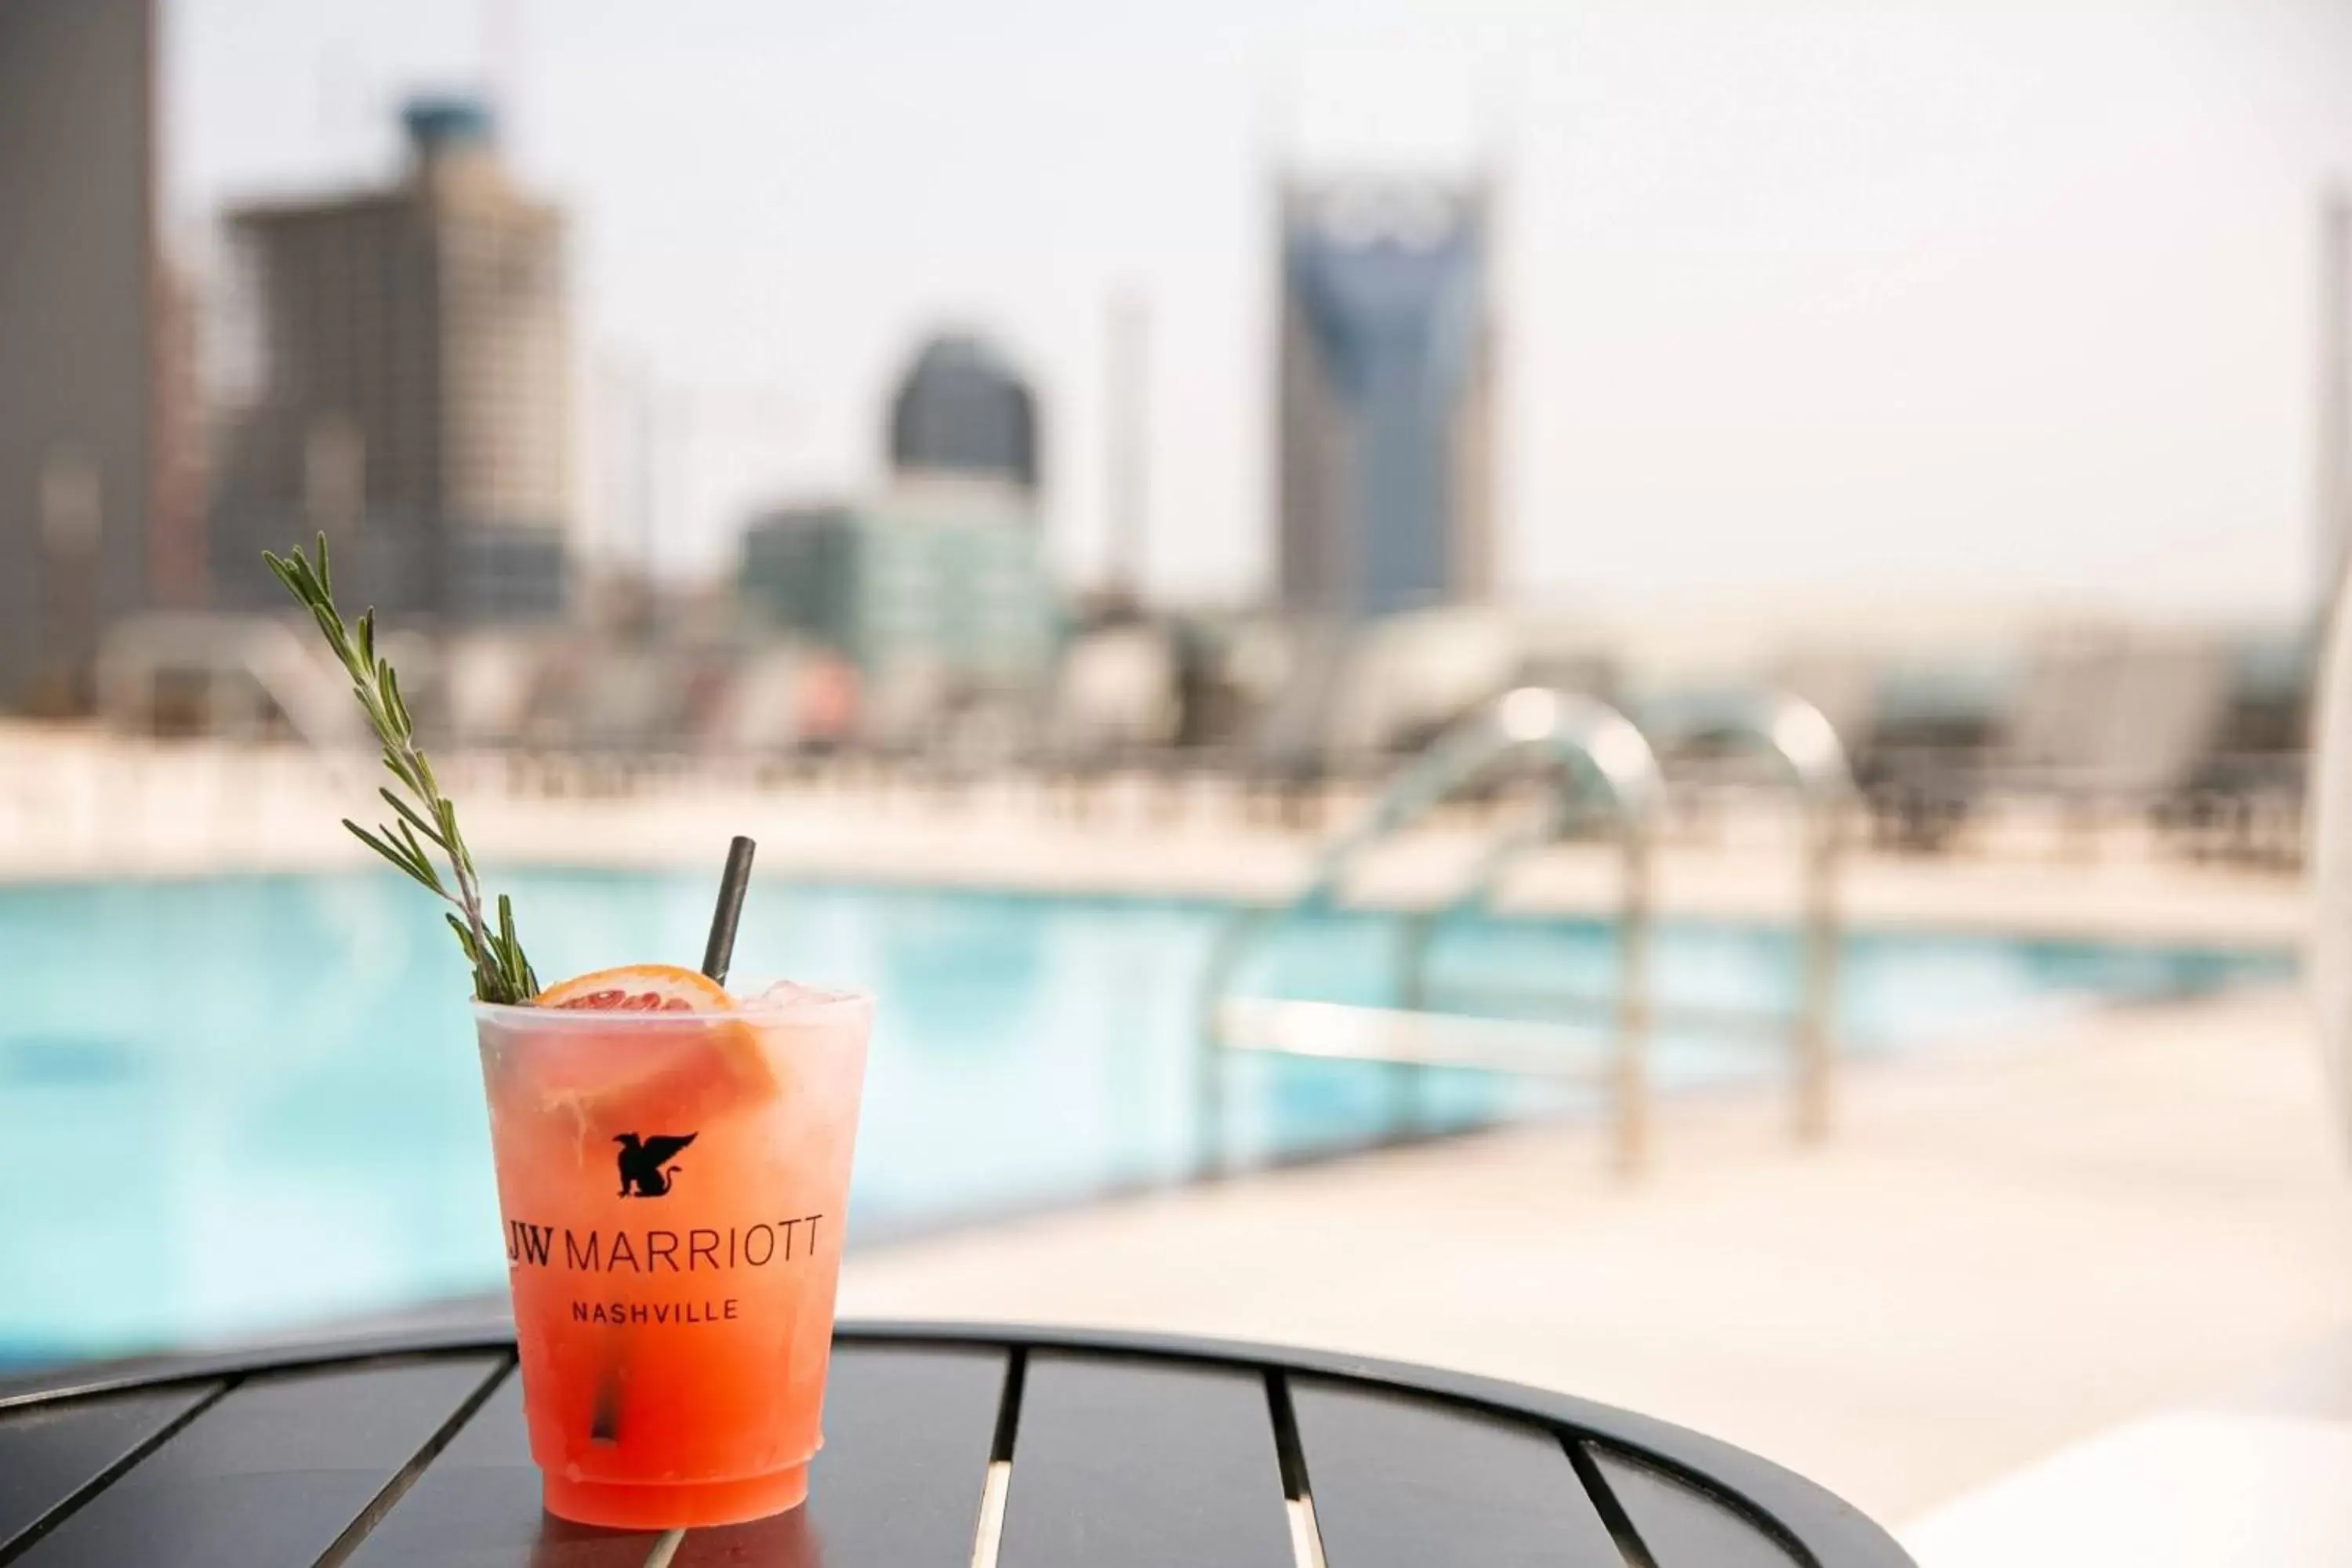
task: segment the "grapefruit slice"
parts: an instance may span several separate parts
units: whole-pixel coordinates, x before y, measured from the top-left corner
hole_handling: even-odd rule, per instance
[[[721,985],[696,971],[671,964],[646,963],[604,969],[580,975],[548,987],[532,999],[532,1005],[547,1008],[602,1012],[718,1012],[732,1010],[736,1004]]]
[[[674,1017],[739,1013],[738,1004],[722,986],[694,970],[668,964],[641,963],[596,971],[560,982],[533,998],[532,1006],[580,1015],[580,1024],[561,1026],[565,1036],[586,1048],[529,1058],[539,1098],[550,1108],[562,1108],[578,1128],[595,1131],[592,1142],[651,1121],[689,1131],[704,1121],[772,1101],[780,1089],[756,1029],[733,1016],[680,1035],[666,1032],[656,1041],[639,1036],[626,1020],[654,1015]]]

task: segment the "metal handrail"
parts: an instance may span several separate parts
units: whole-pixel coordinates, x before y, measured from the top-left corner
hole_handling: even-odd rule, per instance
[[[1528,688],[1509,694],[1452,731],[1401,774],[1363,822],[1320,854],[1306,886],[1287,905],[1245,912],[1225,927],[1205,973],[1202,1093],[1202,1167],[1213,1169],[1223,1150],[1223,1056],[1229,1014],[1244,1005],[1226,994],[1242,957],[1272,926],[1328,903],[1356,858],[1507,756],[1533,749],[1583,763],[1603,785],[1618,820],[1624,858],[1621,911],[1621,975],[1614,998],[1545,998],[1580,1010],[1613,1011],[1618,1044],[1607,1075],[1615,1098],[1614,1153],[1621,1169],[1637,1170],[1646,1156],[1649,1116],[1646,1048],[1657,1018],[1646,984],[1652,906],[1649,819],[1662,788],[1657,757],[1706,741],[1769,753],[1780,763],[1803,810],[1800,997],[1789,1017],[1738,1021],[1788,1027],[1792,1058],[1794,1133],[1804,1143],[1825,1138],[1832,1120],[1835,1053],[1833,1036],[1839,940],[1837,885],[1845,817],[1854,787],[1836,731],[1815,706],[1791,695],[1773,692],[1658,718],[1656,749],[1619,713],[1591,700]],[[1572,776],[1549,795],[1534,818],[1495,837],[1449,900],[1412,916],[1400,956],[1395,1009],[1286,1005],[1306,1013],[1327,1037],[1278,1047],[1294,1054],[1386,1061],[1400,1068],[1401,1115],[1415,1113],[1423,1069],[1431,1065],[1484,1065],[1558,1073],[1560,1068],[1512,1036],[1450,1053],[1414,1022],[1432,1016],[1427,959],[1435,931],[1449,917],[1486,901],[1514,863],[1556,839],[1584,803]],[[1381,1016],[1399,1021],[1409,1039],[1373,1038],[1365,1032]]]
[[[1826,1138],[1832,1120],[1835,1053],[1833,1032],[1840,941],[1837,889],[1846,812],[1855,792],[1850,763],[1833,725],[1815,705],[1789,692],[1739,697],[1718,706],[1684,712],[1651,724],[1651,733],[1664,737],[1659,750],[1669,752],[1704,742],[1737,742],[1780,759],[1803,813],[1800,998],[1790,1028],[1795,1084],[1793,1127],[1799,1141],[1811,1143]]]
[[[1567,771],[1534,825],[1507,835],[1473,869],[1477,877],[1500,856],[1548,842],[1569,816],[1578,784],[1599,784],[1618,823],[1622,868],[1617,1041],[1611,1077],[1616,1105],[1614,1152],[1621,1168],[1637,1169],[1646,1154],[1648,1137],[1647,1042],[1649,1016],[1647,970],[1651,908],[1650,823],[1660,792],[1660,773],[1649,743],[1621,712],[1590,697],[1531,687],[1512,690],[1456,725],[1400,773],[1360,824],[1327,847],[1314,863],[1306,885],[1285,905],[1244,911],[1223,930],[1204,970],[1199,1080],[1200,1165],[1204,1173],[1221,1167],[1224,1147],[1223,1014],[1232,979],[1250,948],[1276,925],[1328,905],[1356,860],[1507,759],[1536,753],[1563,763]]]
[[[1836,894],[1845,809],[1855,793],[1850,767],[1834,728],[1816,706],[1790,693],[1751,694],[1672,714],[1654,715],[1648,730],[1655,752],[1666,757],[1701,742],[1732,742],[1779,759],[1803,810],[1803,887],[1801,897],[1801,962],[1799,1004],[1788,1021],[1793,1068],[1793,1131],[1801,1142],[1818,1142],[1827,1135],[1832,1119],[1834,1081],[1834,1011],[1839,939]],[[1546,841],[1531,831],[1498,842],[1450,901],[1414,917],[1401,958],[1401,993],[1408,1008],[1423,1009],[1429,1004],[1428,952],[1436,928],[1451,916],[1485,901],[1511,864]],[[1584,998],[1551,998],[1556,1006],[1592,1005]]]
[[[1656,752],[1665,758],[1702,742],[1731,742],[1780,761],[1803,813],[1799,1004],[1786,1020],[1791,1047],[1793,1130],[1800,1142],[1817,1142],[1827,1135],[1832,1119],[1834,1080],[1834,1011],[1839,937],[1836,893],[1846,808],[1855,794],[1850,766],[1833,727],[1817,707],[1791,694],[1776,692],[1742,696],[1667,714],[1654,714],[1646,731]],[[1401,959],[1404,1005],[1419,1010],[1429,1004],[1428,952],[1436,928],[1450,917],[1484,902],[1512,864],[1544,843],[1544,836],[1531,831],[1498,841],[1449,902],[1415,915]],[[1585,998],[1552,998],[1556,1005],[1589,1005]]]

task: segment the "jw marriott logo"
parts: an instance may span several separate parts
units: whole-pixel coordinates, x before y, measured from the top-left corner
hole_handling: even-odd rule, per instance
[[[617,1156],[621,1197],[657,1198],[669,1194],[679,1168],[667,1163],[693,1142],[698,1134],[657,1135],[643,1138],[634,1131],[616,1135],[614,1141],[622,1145]]]
[[[831,1232],[823,1228],[823,1214],[744,1226],[673,1229],[590,1228],[584,1231],[518,1220],[506,1221],[506,1247],[510,1265],[591,1273],[683,1274],[763,1267],[813,1258]]]

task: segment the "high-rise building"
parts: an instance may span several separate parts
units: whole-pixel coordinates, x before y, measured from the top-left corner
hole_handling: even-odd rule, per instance
[[[111,622],[153,605],[196,604],[204,594],[195,468],[186,459],[198,418],[184,305],[158,254],[156,229],[156,18],[152,0],[8,0],[0,5],[0,706],[69,711],[88,705],[96,648]]]
[[[891,480],[872,500],[785,508],[756,520],[744,537],[737,584],[741,598],[756,616],[841,654],[870,681],[917,674],[960,691],[1011,693],[1033,689],[1051,665],[1061,634],[1061,604],[1045,557],[1038,510],[1037,416],[1033,394],[1003,354],[970,335],[942,334],[930,339],[914,359],[892,398],[886,435]]]
[[[949,475],[1000,480],[1028,490],[1038,485],[1037,423],[1034,395],[1008,360],[992,346],[967,334],[941,334],[927,342],[903,378],[893,399],[889,416],[888,446],[891,467],[902,476]]]
[[[2316,589],[2313,601],[2323,617],[2339,599],[2352,552],[2352,193],[2333,187],[2324,194],[2320,206],[2317,368],[2315,521]]]
[[[1280,594],[1286,608],[1348,621],[1485,596],[1491,587],[1492,406],[1487,199],[1483,187],[1416,181],[1348,180],[1286,184],[1280,197],[1281,261],[1277,467]]]
[[[460,621],[549,616],[562,608],[571,523],[571,400],[563,218],[554,207],[520,192],[497,153],[488,110],[467,99],[414,100],[404,112],[412,163],[393,188],[236,210],[229,220],[259,333],[260,387],[230,440],[214,533],[222,549],[220,580],[267,591],[267,580],[250,569],[257,550],[326,531],[356,597],[391,610]]]
[[[1009,485],[936,478],[903,480],[875,503],[808,506],[780,510],[759,521],[745,534],[739,583],[744,600],[765,618],[836,651],[872,679],[916,667],[977,689],[1017,689],[1036,681],[1051,663],[1060,627],[1059,602],[1045,562],[1033,510]]]

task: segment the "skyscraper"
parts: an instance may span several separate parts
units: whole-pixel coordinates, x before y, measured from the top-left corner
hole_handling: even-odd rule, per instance
[[[1058,596],[1045,557],[1037,509],[1037,417],[1034,395],[1003,355],[976,338],[950,332],[927,341],[891,399],[886,432],[890,479],[878,496],[853,502],[782,509],[755,521],[744,537],[738,590],[756,613],[840,653],[870,679],[921,671],[967,691],[1012,691],[1031,689],[1051,664],[1061,626]]]
[[[1344,180],[1286,184],[1281,195],[1281,310],[1279,347],[1277,493],[1281,601],[1291,610],[1352,620],[1485,595],[1491,586],[1491,408],[1487,200],[1483,187],[1418,181]]]
[[[390,189],[238,210],[229,219],[260,328],[261,387],[230,442],[215,533],[224,547],[221,581],[267,589],[252,565],[257,550],[326,531],[359,597],[391,610],[462,620],[551,615],[563,605],[567,535],[572,521],[571,399],[563,222],[558,210],[519,191],[496,151],[488,110],[467,99],[415,100],[404,113],[412,156],[405,178]]]
[[[889,413],[888,446],[891,467],[901,475],[955,476],[1004,480],[1024,489],[1034,489],[1039,479],[1034,396],[1009,362],[995,348],[970,335],[949,333],[933,337],[923,347],[898,387]]]
[[[60,710],[84,707],[97,644],[111,621],[153,605],[194,603],[204,594],[186,440],[195,422],[183,303],[158,257],[156,236],[156,24],[152,0],[11,0],[0,5],[0,706]]]
[[[2318,377],[2315,493],[2316,591],[2313,601],[2323,617],[2341,595],[2352,542],[2352,195],[2339,187],[2325,192],[2320,206],[2317,336]]]
[[[1053,659],[1059,629],[1059,601],[1041,552],[1034,515],[1006,488],[975,489],[919,483],[898,487],[872,502],[789,508],[761,518],[745,532],[739,590],[758,613],[837,652],[872,679],[919,667],[969,689],[1023,690],[1039,679]]]

